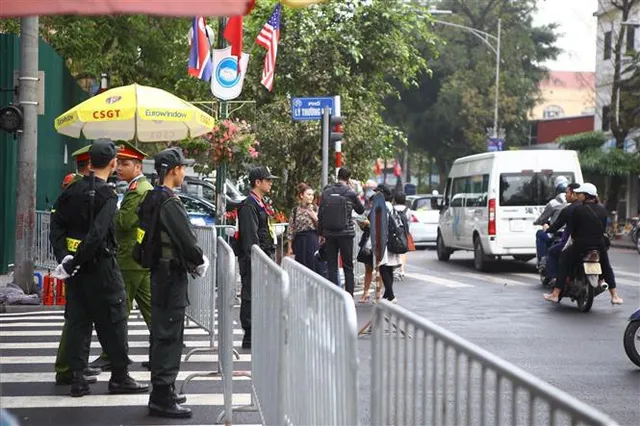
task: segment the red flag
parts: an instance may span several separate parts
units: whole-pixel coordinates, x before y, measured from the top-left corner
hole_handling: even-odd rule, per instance
[[[240,73],[240,65],[242,53],[243,29],[243,16],[232,16],[228,21],[223,34],[224,38],[230,43],[232,49],[231,51],[232,55],[237,57],[238,69],[238,73]]]
[[[255,6],[255,0],[249,0],[248,5],[247,3],[246,9],[244,14],[245,16],[249,14]]]

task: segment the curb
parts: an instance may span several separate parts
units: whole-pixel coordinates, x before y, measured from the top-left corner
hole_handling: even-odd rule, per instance
[[[0,313],[22,313],[44,311],[64,311],[65,306],[61,305],[14,305],[0,304]]]

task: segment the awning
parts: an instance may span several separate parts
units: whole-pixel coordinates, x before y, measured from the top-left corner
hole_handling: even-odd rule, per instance
[[[26,0],[21,1],[15,0],[3,1],[0,10],[0,17],[12,17],[46,15],[97,15],[120,14],[143,14],[169,16],[233,16],[246,14],[250,4],[255,3],[251,0],[48,0],[44,1]]]

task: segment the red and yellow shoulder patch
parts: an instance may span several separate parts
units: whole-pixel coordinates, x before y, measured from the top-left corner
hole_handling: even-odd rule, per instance
[[[132,191],[137,189],[138,185],[138,181],[137,180],[133,182],[129,185],[128,189]]]

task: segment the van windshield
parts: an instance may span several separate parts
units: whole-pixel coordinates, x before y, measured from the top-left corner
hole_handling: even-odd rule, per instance
[[[532,173],[528,174],[516,173],[500,174],[500,191],[499,204],[502,206],[544,206],[555,196],[554,179],[559,176],[565,176],[571,182],[575,181],[573,172],[557,172],[553,171],[552,173]]]

